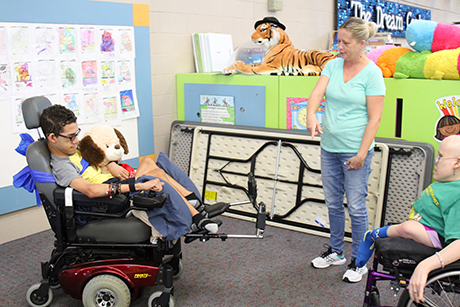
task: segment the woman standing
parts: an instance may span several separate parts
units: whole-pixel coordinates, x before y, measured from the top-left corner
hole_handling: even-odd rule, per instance
[[[385,86],[381,70],[363,54],[368,39],[374,36],[377,30],[376,24],[352,16],[338,30],[339,53],[341,57],[328,62],[309,98],[307,108],[307,127],[313,138],[317,133],[321,134],[321,170],[325,200],[328,210],[331,236],[328,249],[310,263],[316,268],[326,268],[332,265],[341,265],[347,262],[343,253],[345,226],[344,192],[347,199],[347,206],[352,228],[352,249],[351,262],[342,279],[351,282],[358,282],[367,271],[366,267],[356,268],[355,261],[361,241],[368,228],[368,217],[366,205],[366,199],[368,192],[368,179],[371,172],[371,163],[374,151],[374,139],[380,123],[385,93]],[[324,95],[326,99],[324,120],[322,128],[314,115]]]

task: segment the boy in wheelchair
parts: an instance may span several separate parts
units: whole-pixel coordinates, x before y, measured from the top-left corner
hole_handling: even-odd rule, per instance
[[[424,302],[424,290],[428,275],[432,271],[454,262],[460,259],[460,228],[457,223],[460,217],[460,136],[456,135],[448,137],[441,142],[436,159],[432,178],[437,182],[432,183],[421,195],[417,201],[413,203],[408,221],[397,225],[391,225],[371,230],[366,233],[360,246],[356,262],[358,268],[364,267],[374,251],[374,242],[377,238],[398,237],[413,240],[421,244],[439,249],[440,251],[418,263],[410,279],[408,290],[411,300],[417,303]],[[362,276],[356,276],[355,282],[360,281]]]
[[[186,204],[191,215],[190,227],[192,231],[197,231],[204,230],[214,234],[218,231],[218,227],[217,223],[209,219],[201,213],[184,197],[191,193],[188,191],[156,165],[154,161],[148,157],[144,157],[141,161],[136,173],[135,178],[126,179],[126,174],[114,165],[110,167],[111,173],[117,175],[103,183],[91,183],[85,179],[84,173],[80,174],[81,170],[68,158],[76,153],[79,141],[78,136],[80,131],[75,114],[70,110],[60,105],[53,105],[43,110],[40,120],[40,125],[46,138],[48,147],[51,154],[51,165],[55,179],[57,184],[64,187],[70,187],[84,194],[90,198],[133,193],[137,191],[153,191],[158,192],[162,191],[165,184],[171,189],[172,188],[177,191]],[[111,211],[122,211],[126,208],[107,208]],[[81,226],[87,222],[83,219],[80,219]],[[158,177],[163,180],[156,179],[148,180],[152,177]],[[184,223],[188,220],[184,217]],[[184,215],[189,214],[186,211]]]

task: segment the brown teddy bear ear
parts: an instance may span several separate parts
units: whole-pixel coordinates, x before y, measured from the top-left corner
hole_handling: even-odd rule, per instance
[[[79,149],[82,156],[89,164],[93,166],[97,166],[104,161],[105,157],[105,155],[104,151],[97,146],[92,139],[91,136],[87,135],[80,140],[79,145]]]
[[[129,153],[129,149],[126,141],[122,133],[116,129],[114,128],[113,128],[118,138],[119,138],[120,144],[123,148],[124,150],[124,154],[128,154]]]

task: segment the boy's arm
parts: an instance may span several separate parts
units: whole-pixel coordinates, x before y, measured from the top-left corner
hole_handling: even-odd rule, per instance
[[[70,186],[74,189],[82,193],[91,198],[100,197],[108,196],[109,184],[92,184],[88,181],[82,178],[76,178],[71,181]],[[149,181],[141,183],[135,183],[135,191],[145,190],[146,191],[151,190],[159,192],[161,191],[164,184],[157,179],[154,179]],[[130,192],[129,184],[121,184],[121,193],[125,193]]]

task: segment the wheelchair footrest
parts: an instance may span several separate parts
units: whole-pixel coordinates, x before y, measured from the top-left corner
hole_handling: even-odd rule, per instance
[[[229,209],[230,205],[229,203],[219,202],[212,205],[205,206],[205,210],[208,214],[209,219],[210,218],[220,215],[224,213]]]

